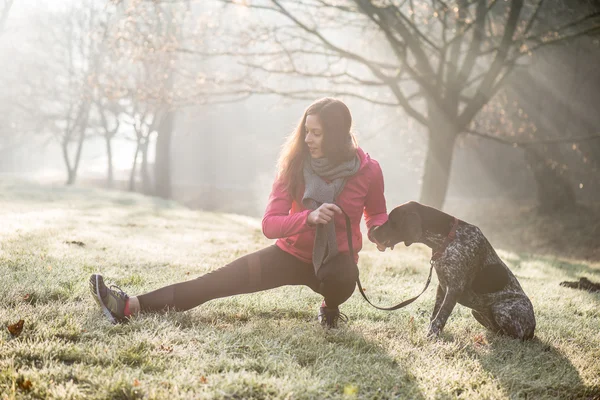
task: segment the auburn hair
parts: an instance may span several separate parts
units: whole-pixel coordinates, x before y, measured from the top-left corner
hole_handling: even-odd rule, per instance
[[[285,188],[295,200],[300,200],[303,193],[299,193],[300,187],[304,183],[303,172],[303,162],[309,155],[308,147],[305,141],[306,132],[305,123],[308,115],[317,115],[323,129],[323,135],[322,149],[325,157],[329,159],[331,163],[337,164],[350,160],[356,155],[357,143],[355,136],[351,132],[352,118],[348,107],[341,101],[334,98],[327,97],[318,100],[311,104],[305,111],[297,127],[288,137],[281,151],[278,163],[278,179],[284,182]]]

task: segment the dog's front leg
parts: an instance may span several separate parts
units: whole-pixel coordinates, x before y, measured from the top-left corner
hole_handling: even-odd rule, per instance
[[[459,291],[455,289],[451,288],[446,288],[446,290],[442,303],[437,312],[433,317],[429,327],[428,337],[437,336],[441,333],[446,323],[448,318],[453,310],[458,300],[459,295]],[[437,304],[437,298],[436,301]]]
[[[434,307],[430,320],[430,322],[432,322],[438,313],[443,302],[445,295],[445,293],[440,284],[439,283],[437,287],[436,298]]]

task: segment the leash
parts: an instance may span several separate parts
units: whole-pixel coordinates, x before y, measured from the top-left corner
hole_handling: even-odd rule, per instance
[[[441,249],[436,252],[430,261],[430,268],[428,277],[425,285],[422,291],[417,295],[394,306],[388,307],[381,307],[374,304],[369,300],[365,293],[358,276],[356,283],[363,298],[372,306],[377,309],[385,311],[393,311],[407,306],[413,302],[425,292],[430,283],[432,275],[434,261],[438,259],[444,251],[447,246],[455,237],[455,233],[458,223],[458,219],[455,218],[452,228]],[[338,205],[345,218],[348,244],[350,253],[352,256],[352,260],[354,260],[354,252],[352,240],[351,225],[350,218],[343,208]]]

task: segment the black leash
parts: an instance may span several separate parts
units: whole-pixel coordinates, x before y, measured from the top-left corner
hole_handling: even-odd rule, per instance
[[[423,294],[428,287],[430,283],[432,275],[433,265],[434,260],[430,260],[430,269],[426,284],[422,291],[418,295],[414,297],[404,301],[394,306],[388,307],[381,307],[374,304],[368,299],[360,282],[360,278],[357,277],[357,284],[360,292],[363,298],[372,306],[380,310],[389,311],[397,310],[406,306],[410,304]],[[338,206],[344,215],[346,223],[346,230],[349,250],[353,261],[354,259],[354,252],[352,240],[351,226],[351,222],[349,217],[342,207]]]

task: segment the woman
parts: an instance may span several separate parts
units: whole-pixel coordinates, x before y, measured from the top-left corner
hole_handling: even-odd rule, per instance
[[[167,286],[146,294],[130,297],[118,288],[107,288],[101,275],[95,274],[90,277],[90,290],[105,314],[114,323],[121,322],[130,316],[142,312],[162,311],[166,309],[187,310],[213,299],[233,295],[260,291],[287,285],[305,285],[324,296],[318,315],[319,322],[325,327],[336,328],[341,315],[338,306],[348,299],[353,292],[358,274],[356,263],[362,244],[362,237],[359,226],[363,212],[369,230],[386,222],[387,216],[382,173],[378,163],[361,150],[350,130],[352,121],[350,112],[343,102],[330,98],[323,98],[309,106],[296,130],[289,138],[281,153],[277,178],[274,183],[262,223],[264,236],[277,240],[274,245],[242,257],[221,268],[196,279]],[[349,216],[352,223],[352,237],[355,254],[350,256],[344,219],[340,206]],[[385,246],[377,243],[378,250],[385,251]]]

